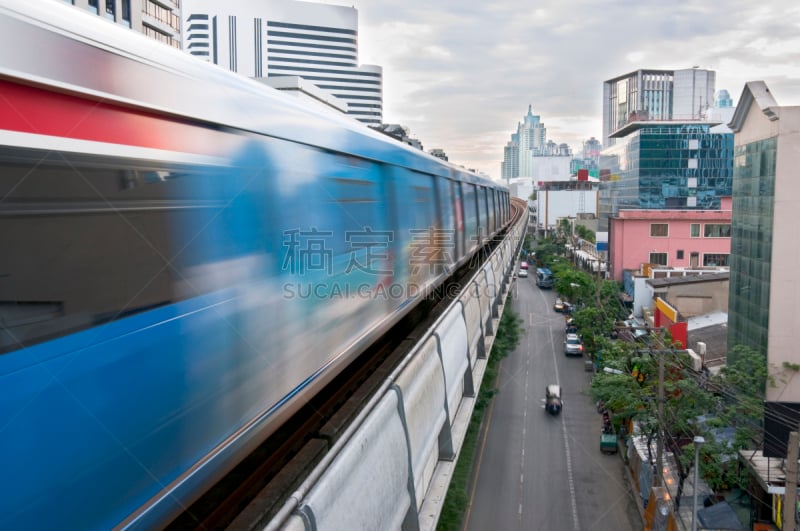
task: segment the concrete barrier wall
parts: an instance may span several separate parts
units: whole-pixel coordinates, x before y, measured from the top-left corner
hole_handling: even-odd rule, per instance
[[[484,338],[489,335],[493,335],[491,319],[491,302],[488,293],[488,285],[485,274],[485,268],[477,275],[475,283],[476,283],[480,312],[481,326]]]
[[[438,342],[436,337],[429,337],[396,380],[396,386],[402,398],[403,409],[405,416],[411,455],[411,463],[415,492],[424,494],[432,477],[435,466],[440,454],[438,442],[442,430],[448,421],[445,404],[446,397],[444,372],[438,350]],[[422,496],[417,496],[417,511],[422,503]],[[445,428],[449,431],[449,425]]]
[[[307,529],[338,531],[345,529],[400,529],[411,511],[416,515],[409,490],[409,453],[405,431],[398,407],[399,398],[396,392],[388,392],[383,397],[307,496],[296,512],[302,519]]]
[[[484,334],[484,329],[492,329],[492,318],[500,316],[504,301],[502,295],[516,264],[527,220],[523,220],[498,247],[461,295],[434,325],[382,387],[384,391],[369,401],[355,426],[351,427],[266,529],[309,530],[369,529],[435,529],[438,518],[472,412],[487,360],[477,360],[494,338]]]
[[[464,310],[464,318],[467,330],[470,366],[474,367],[478,356],[483,354],[481,347],[483,333],[481,323],[481,314],[480,301],[477,296],[475,283],[471,282],[459,298]]]
[[[494,270],[494,259],[490,258],[483,268],[485,279],[487,303],[487,308],[489,315],[488,322],[489,326],[487,327],[486,334],[489,335],[494,335],[495,331],[492,322],[492,318],[496,316],[495,309],[496,307],[497,295],[499,288],[495,279],[496,278]]]
[[[466,325],[463,318],[461,304],[457,303],[449,309],[434,332],[439,341],[446,389],[449,421],[452,422],[464,392],[464,376],[469,369],[468,354],[469,345]]]

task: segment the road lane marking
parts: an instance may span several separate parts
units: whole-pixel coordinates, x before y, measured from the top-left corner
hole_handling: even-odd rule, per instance
[[[578,514],[571,455],[565,417],[564,409],[562,409],[560,417],[561,422],[567,468],[573,524],[574,531],[581,531]],[[556,383],[560,386],[560,378],[558,368],[555,345],[552,328],[549,330],[552,349],[552,354],[555,368],[556,378]]]

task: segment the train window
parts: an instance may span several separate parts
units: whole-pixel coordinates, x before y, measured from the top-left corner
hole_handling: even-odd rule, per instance
[[[74,331],[93,326],[177,300],[176,281],[183,278],[182,268],[195,250],[189,243],[197,240],[198,227],[204,227],[224,209],[227,200],[214,188],[220,181],[215,170],[171,164],[157,166],[134,161],[61,153],[42,153],[28,161],[18,153],[10,157],[0,154],[0,238],[0,318],[5,324],[0,330],[0,352],[8,352]]]
[[[435,195],[433,177],[426,175],[416,173],[412,173],[410,182],[413,200],[414,204],[412,210],[414,217],[410,224],[410,228],[417,230],[424,230],[436,228]]]
[[[326,225],[325,231],[329,233],[331,248],[336,255],[346,254],[349,250],[347,243],[348,235],[374,227],[378,221],[378,208],[379,200],[377,183],[371,181],[333,177],[328,179],[325,188],[330,195],[330,223]]]
[[[328,239],[325,243],[334,256],[339,257],[336,268],[346,267],[341,265],[342,260],[352,263],[361,259],[360,255],[368,252],[367,246],[377,246],[384,250],[394,237],[387,230],[385,200],[381,175],[381,166],[368,160],[326,153],[318,167],[324,168],[324,178],[321,182],[321,193],[318,216],[324,221],[324,226],[318,229],[326,231]]]
[[[436,178],[438,204],[439,208],[439,222],[443,230],[453,233],[455,229],[455,223],[452,200],[451,199],[452,192],[450,186],[451,181],[443,178]]]

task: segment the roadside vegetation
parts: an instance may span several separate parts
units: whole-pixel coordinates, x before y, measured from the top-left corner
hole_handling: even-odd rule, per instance
[[[608,411],[616,429],[628,433],[636,426],[637,434],[646,437],[654,454],[658,432],[658,360],[663,355],[664,367],[664,415],[661,421],[664,434],[664,449],[677,455],[681,491],[683,481],[691,473],[694,459],[693,437],[700,434],[707,441],[700,449],[700,473],[709,486],[716,491],[738,488],[746,490],[748,480],[738,462],[738,450],[761,448],[764,397],[767,381],[766,356],[747,347],[733,346],[732,362],[715,376],[694,370],[687,352],[663,330],[645,329],[644,333],[632,333],[624,322],[630,314],[618,296],[622,286],[617,282],[601,279],[589,272],[581,270],[566,257],[563,232],[567,227],[559,227],[553,238],[541,239],[536,249],[536,260],[553,270],[555,278],[554,288],[561,298],[572,304],[572,317],[596,370],[591,387],[591,394],[598,407]],[[585,233],[580,237],[592,242],[594,234]]]

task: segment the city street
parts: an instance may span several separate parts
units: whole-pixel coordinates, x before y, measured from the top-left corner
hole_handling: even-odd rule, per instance
[[[564,317],[552,309],[556,292],[538,289],[533,278],[519,278],[510,308],[523,320],[523,334],[518,348],[500,364],[496,396],[487,411],[475,456],[475,469],[468,493],[470,499],[463,528],[471,530],[600,530],[619,531],[641,529],[640,516],[629,493],[629,486],[620,456],[602,454],[599,449],[599,437],[602,423],[589,395],[591,373],[584,370],[584,358],[564,356]],[[550,383],[562,386],[563,409],[560,415],[552,416],[544,411],[545,389]]]

